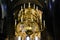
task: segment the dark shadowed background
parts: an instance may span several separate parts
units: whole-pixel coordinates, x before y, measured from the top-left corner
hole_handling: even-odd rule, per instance
[[[48,1],[48,0],[38,0],[38,2],[40,2],[40,3],[43,6],[43,9],[42,9],[44,14],[44,18],[46,20],[46,26],[47,27],[46,29],[48,33],[53,37],[53,40],[59,40],[60,39],[60,28],[59,27],[60,27],[60,18],[59,17],[60,17],[59,13],[60,14],[60,10],[59,9],[60,9],[60,1],[59,0],[55,0],[55,1],[54,0],[53,1],[51,0]],[[6,37],[6,35],[10,35],[10,34],[14,35],[12,32],[14,32],[12,25],[14,25],[14,22],[13,21],[14,21],[13,14],[12,14],[13,12],[10,11],[14,10],[14,7],[16,6],[19,5],[19,1],[21,2],[20,0],[0,0],[0,34],[1,36],[0,37],[1,40],[4,40],[5,37]],[[11,33],[9,33],[10,31]],[[14,6],[14,5],[16,5]],[[10,30],[10,29],[12,29]],[[16,9],[15,10],[16,10]],[[11,23],[12,23],[12,24]],[[12,27],[12,28],[11,27]],[[13,31],[12,30],[13,30]]]

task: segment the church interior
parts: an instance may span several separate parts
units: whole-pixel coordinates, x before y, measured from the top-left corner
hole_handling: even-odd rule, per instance
[[[1,9],[0,14],[0,33],[1,37],[0,35],[0,40],[59,40],[60,39],[59,36],[60,38],[59,33],[59,13],[60,11],[58,9],[60,8],[59,1],[60,0],[56,1],[58,0],[0,0],[0,11]],[[57,14],[58,12],[58,16]]]

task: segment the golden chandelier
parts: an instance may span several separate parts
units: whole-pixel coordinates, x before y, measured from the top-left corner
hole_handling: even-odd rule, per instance
[[[45,28],[45,20],[42,20],[42,16],[43,12],[40,10],[39,9],[37,5],[36,7],[34,3],[33,7],[32,9],[30,3],[28,3],[28,8],[25,8],[25,3],[24,5],[24,9],[21,5],[21,9],[18,14],[18,18],[16,19],[15,20],[15,35],[17,38],[17,40],[40,40],[41,38],[41,33]],[[17,22],[18,20],[18,24]]]

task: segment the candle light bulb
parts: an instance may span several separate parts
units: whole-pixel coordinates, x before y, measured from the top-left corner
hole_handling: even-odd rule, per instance
[[[21,40],[21,36],[20,37],[19,35],[18,40]]]
[[[23,9],[21,5],[21,7],[21,12]]]
[[[45,20],[43,21],[44,23],[44,28],[45,26]]]
[[[34,10],[35,8],[35,3],[34,5]]]
[[[38,6],[36,6],[36,10],[38,11]]]
[[[24,5],[24,10],[25,8],[25,3]]]
[[[30,1],[28,7],[30,8]]]
[[[30,38],[31,37],[27,36],[26,40],[30,40]]]
[[[38,38],[39,37],[35,36],[35,40],[38,40]]]

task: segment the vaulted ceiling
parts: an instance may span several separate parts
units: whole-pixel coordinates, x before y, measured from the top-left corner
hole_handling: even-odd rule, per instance
[[[42,8],[44,7],[46,1],[46,5],[48,2],[48,0],[11,0],[13,1],[9,0],[10,1],[7,0],[6,2],[8,5],[10,9],[13,8],[15,8],[15,7],[20,5],[21,4],[27,3],[30,2],[30,3],[38,5]],[[11,7],[11,8],[10,8],[10,7]]]

